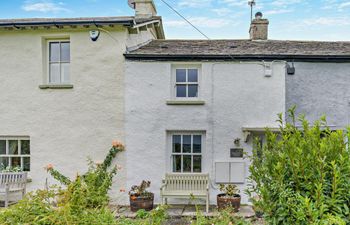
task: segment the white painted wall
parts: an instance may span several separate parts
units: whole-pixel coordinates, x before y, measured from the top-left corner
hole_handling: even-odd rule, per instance
[[[45,179],[49,178],[49,184],[55,183],[43,168],[49,163],[64,174],[73,177],[78,173],[84,172],[87,168],[87,156],[95,160],[103,160],[111,146],[112,140],[119,140],[124,142],[124,54],[129,41],[131,46],[138,41],[143,42],[152,37],[143,33],[142,38],[137,38],[135,33],[132,38],[124,27],[109,28],[109,34],[102,32],[97,42],[91,42],[88,29],[59,29],[28,31],[0,31],[0,50],[2,57],[0,57],[0,136],[11,136],[24,135],[30,137],[31,145],[31,171],[29,175],[33,181],[28,185],[28,190],[44,187]],[[46,76],[44,65],[46,61],[44,57],[43,40],[52,37],[69,37],[71,44],[71,83],[75,88],[66,90],[39,89],[39,85],[43,84]],[[125,200],[125,196],[120,196],[119,189],[126,186],[126,177],[125,154],[119,153],[115,162],[125,168],[116,176],[116,182],[111,193],[113,200]]]
[[[243,139],[242,127],[247,126],[263,127],[270,126],[276,126],[277,113],[285,113],[285,64],[281,62],[275,62],[272,67],[273,71],[272,77],[264,77],[264,67],[259,63],[224,63],[200,62],[194,64],[202,64],[201,87],[201,100],[205,100],[205,105],[167,105],[166,101],[171,99],[171,67],[176,63],[166,62],[148,62],[126,61],[125,94],[125,137],[128,175],[127,188],[144,180],[152,181],[151,189],[156,195],[155,201],[159,203],[159,190],[162,178],[166,172],[171,172],[169,152],[171,151],[167,144],[167,131],[179,130],[188,131],[204,131],[206,135],[204,155],[204,167],[203,172],[210,174],[212,180],[211,195],[211,204],[216,204],[216,195],[218,191],[214,182],[215,178],[214,163],[218,161],[223,162],[246,162],[246,172],[248,176],[248,161],[241,159],[231,159],[229,149],[234,147],[233,140],[240,137],[242,145],[247,152],[251,152],[251,142],[244,143]],[[243,195],[242,203],[247,203],[248,199],[243,193],[247,183],[239,186]]]

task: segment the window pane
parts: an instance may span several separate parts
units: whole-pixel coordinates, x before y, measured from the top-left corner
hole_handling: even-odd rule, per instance
[[[60,80],[60,65],[58,64],[50,64],[50,83],[58,83],[62,82]]]
[[[173,172],[181,172],[181,155],[176,155],[174,156],[173,157]]]
[[[193,152],[196,153],[201,153],[201,135],[194,135],[193,138]]]
[[[49,52],[50,58],[50,62],[59,62],[59,56],[60,46],[59,42],[52,42],[50,43]]]
[[[7,157],[0,157],[0,166],[3,170],[4,169],[7,167],[8,167],[9,163],[9,158]]]
[[[176,69],[176,82],[186,82],[186,69]]]
[[[11,157],[11,166],[12,168],[16,167],[20,167],[21,165],[21,158],[19,157]]]
[[[188,97],[198,97],[198,85],[188,85]]]
[[[19,154],[18,147],[18,141],[16,140],[9,140],[9,154],[12,155],[17,155]]]
[[[61,61],[64,62],[70,62],[70,43],[68,42],[62,42],[61,45]]]
[[[21,140],[21,154],[24,155],[29,155],[30,153],[30,141],[28,140]]]
[[[183,135],[183,153],[191,153],[191,135]]]
[[[183,172],[191,172],[191,157],[193,156],[189,155],[184,155],[183,158]]]
[[[198,70],[196,69],[188,69],[188,82],[198,82]]]
[[[6,154],[6,140],[0,140],[0,154]]]
[[[30,171],[30,157],[24,157],[23,160],[23,171]]]
[[[201,171],[201,167],[202,169],[201,164],[202,164],[201,160],[201,156],[199,156],[195,155],[194,157],[193,155],[193,172],[200,173]]]
[[[176,88],[176,97],[186,97],[186,85],[177,85]]]
[[[173,135],[173,152],[177,153],[181,153],[181,135]]]
[[[65,83],[69,83],[70,79],[70,64],[68,63],[62,63],[61,66],[61,71],[62,81],[60,82]]]

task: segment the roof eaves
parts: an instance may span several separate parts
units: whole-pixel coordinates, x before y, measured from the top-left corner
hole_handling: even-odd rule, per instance
[[[268,55],[231,55],[227,54],[217,55],[205,55],[201,54],[195,55],[163,55],[159,54],[155,55],[151,54],[143,54],[127,53],[123,55],[128,59],[133,60],[144,60],[167,61],[171,60],[176,61],[201,60],[213,60],[236,61],[242,61],[265,60],[290,60],[308,62],[350,62],[350,55],[272,55],[274,54]]]

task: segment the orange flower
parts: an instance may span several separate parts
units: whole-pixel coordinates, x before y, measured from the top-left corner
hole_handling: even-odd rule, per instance
[[[53,165],[51,164],[49,164],[45,167],[44,168],[48,171],[49,171],[53,169]]]
[[[118,141],[114,140],[112,143],[112,146],[116,148],[121,148],[122,149],[124,147],[122,143]]]
[[[132,199],[130,200],[136,200],[137,199],[135,195],[134,197],[133,194],[130,198]]]
[[[120,192],[126,192],[126,190],[124,189],[120,189]]]

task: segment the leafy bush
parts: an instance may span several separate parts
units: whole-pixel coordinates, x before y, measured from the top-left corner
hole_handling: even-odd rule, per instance
[[[303,116],[298,117],[302,124],[301,130],[295,124],[294,108],[288,111],[292,123],[283,124],[281,115],[279,116],[280,128],[280,135],[267,130],[266,143],[262,147],[257,140],[251,157],[252,163],[250,167],[250,187],[247,192],[251,195],[256,207],[263,210],[265,218],[268,224],[350,224],[350,218],[349,210],[350,204],[350,151],[345,140],[349,140],[349,132],[337,131],[332,131],[327,125],[325,118],[322,118],[311,126]]]
[[[122,218],[117,219],[117,224],[130,225],[160,225],[167,224],[165,223],[168,218],[167,210],[167,206],[163,205],[161,205],[152,210],[153,211],[148,212],[144,210],[139,210],[137,213],[136,219]]]
[[[113,159],[119,151],[123,151],[123,146],[119,143],[113,145],[103,163],[96,164],[89,160],[89,170],[82,176],[77,175],[73,181],[56,170],[49,164],[46,168],[49,173],[62,184],[67,186],[64,188],[57,186],[52,187],[45,190],[40,190],[27,194],[22,201],[0,212],[0,224],[78,224],[117,224],[113,214],[107,207],[109,201],[108,192],[112,184],[112,180],[117,171],[116,166],[109,170]]]

